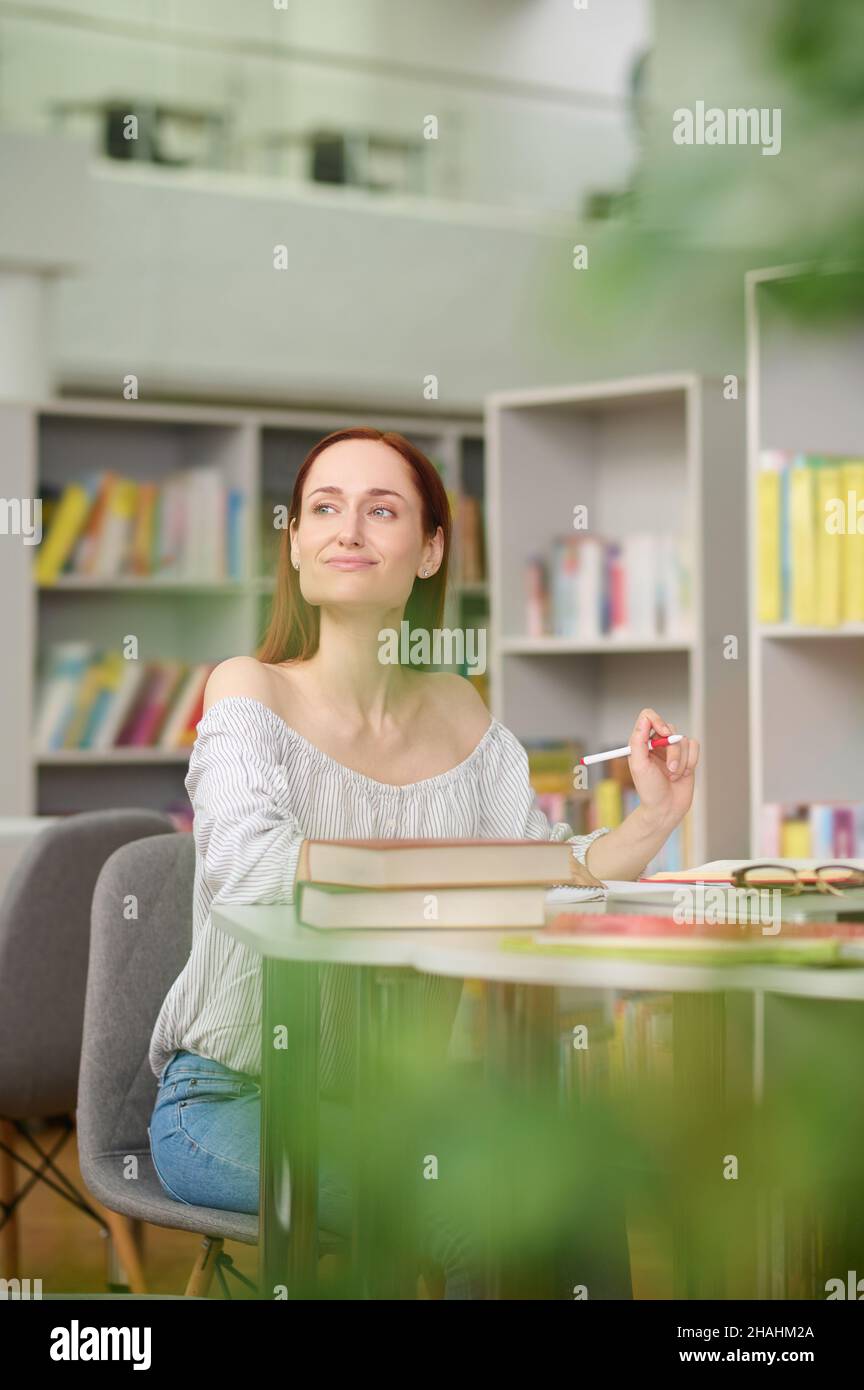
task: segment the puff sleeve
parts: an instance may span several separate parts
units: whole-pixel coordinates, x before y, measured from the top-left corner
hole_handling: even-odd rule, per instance
[[[226,697],[215,702],[199,722],[185,782],[194,813],[193,832],[200,872],[215,902],[272,903],[293,901],[297,865],[304,833],[292,808],[278,724],[257,701],[240,697]]]

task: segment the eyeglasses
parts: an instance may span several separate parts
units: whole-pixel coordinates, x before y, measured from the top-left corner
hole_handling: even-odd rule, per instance
[[[731,880],[736,887],[756,887],[776,889],[783,894],[799,894],[809,889],[840,896],[848,890],[864,887],[864,870],[845,864],[825,864],[812,869],[797,870],[787,865],[769,864],[741,866],[731,872]]]

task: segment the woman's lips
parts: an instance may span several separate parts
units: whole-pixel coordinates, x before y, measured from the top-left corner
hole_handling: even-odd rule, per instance
[[[372,561],[358,560],[340,560],[332,559],[325,562],[330,566],[337,569],[351,570],[372,567],[376,562]]]

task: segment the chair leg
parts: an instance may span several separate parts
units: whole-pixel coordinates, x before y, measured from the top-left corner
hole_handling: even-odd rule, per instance
[[[11,1154],[5,1151],[15,1149],[15,1128],[9,1120],[2,1118],[0,1122],[0,1206],[10,1209],[15,1191],[15,1161]],[[16,1210],[11,1210],[0,1231],[0,1272],[4,1278],[18,1278],[20,1263],[20,1234]]]
[[[130,1218],[100,1206],[100,1212],[109,1231],[109,1238],[113,1243],[118,1260],[125,1274],[129,1289],[134,1294],[143,1294],[148,1292],[137,1237],[140,1223]]]
[[[204,1237],[184,1293],[188,1297],[207,1297],[215,1272],[217,1259],[223,1250],[223,1238]]]

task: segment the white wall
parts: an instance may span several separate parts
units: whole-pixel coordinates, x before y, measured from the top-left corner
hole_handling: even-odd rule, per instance
[[[147,393],[423,407],[423,378],[439,377],[439,399],[429,411],[477,410],[487,391],[668,369],[741,370],[739,347],[701,307],[697,287],[682,303],[645,285],[616,305],[609,291],[616,227],[584,227],[577,215],[583,192],[626,184],[633,152],[623,99],[631,61],[647,39],[647,2],[627,0],[576,10],[570,0],[362,0],[293,3],[283,14],[267,0],[152,0],[132,6],[112,0],[32,0],[30,14],[66,11],[71,25],[7,19],[0,2],[0,97],[4,120],[24,112],[36,123],[48,97],[129,94],[230,102],[244,133],[322,119],[381,121],[411,132],[429,110],[440,115],[442,135],[435,152],[437,187],[451,202],[405,202],[239,176],[195,175],[101,162],[91,174],[86,257],[78,273],[58,284],[52,333],[59,386],[119,392],[123,376],[134,371]],[[572,270],[572,245],[579,240],[591,245],[591,271]],[[272,269],[273,246],[288,245],[288,270]],[[730,304],[740,301],[740,282],[729,276]]]
[[[436,215],[433,208],[396,209],[359,195],[347,206],[340,192],[275,195],[263,185],[254,196],[239,196],[210,178],[194,189],[183,176],[119,171],[113,165],[95,177],[89,265],[58,286],[54,334],[60,380],[67,386],[117,390],[126,372],[139,374],[142,391],[197,392],[291,401],[376,402],[422,408],[423,377],[439,375],[439,410],[476,409],[490,390],[667,369],[742,370],[740,358],[693,292],[684,304],[664,299],[623,305],[624,326],[613,328],[602,288],[604,256],[616,239],[614,229],[568,226],[551,231],[510,218]],[[572,269],[572,241],[589,241],[594,271]],[[273,246],[288,247],[288,270],[273,270]],[[737,273],[729,278],[729,304],[738,304],[741,283]]]
[[[577,12],[569,0],[445,0],[433,5],[417,0],[293,0],[288,11],[275,11],[271,0],[156,0],[135,6],[115,0],[62,0],[59,5],[33,0],[24,19],[19,5],[6,14],[0,2],[0,121],[46,129],[51,108],[69,100],[121,98],[216,108],[230,114],[232,134],[226,157],[228,168],[263,170],[265,157],[255,143],[262,135],[334,124],[343,129],[366,127],[419,141],[426,114],[439,117],[439,140],[422,142],[429,190],[439,196],[513,206],[580,210],[587,192],[624,186],[634,161],[633,136],[626,105],[628,76],[635,57],[647,43],[647,0],[623,0]]]

